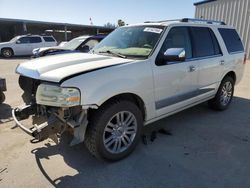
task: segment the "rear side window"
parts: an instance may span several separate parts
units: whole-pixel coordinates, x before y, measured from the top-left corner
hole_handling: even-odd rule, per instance
[[[238,34],[235,29],[228,29],[220,28],[218,29],[223,39],[227,49],[229,53],[242,52],[244,52],[244,48],[241,40]]]
[[[23,37],[19,39],[18,40],[20,44],[23,44],[30,43],[30,41],[29,37]]]
[[[54,38],[50,37],[43,37],[44,41],[49,42],[55,42]]]
[[[39,37],[30,37],[30,43],[38,43],[42,42],[41,38]]]
[[[194,58],[204,57],[217,55],[222,53],[221,52],[221,51],[217,40],[213,32],[210,28],[202,27],[192,27],[190,28],[192,37],[193,45],[193,54]]]

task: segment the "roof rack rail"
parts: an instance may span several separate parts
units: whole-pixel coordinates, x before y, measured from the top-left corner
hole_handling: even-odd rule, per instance
[[[200,23],[219,25],[226,25],[226,23],[222,21],[208,20],[202,19],[188,18],[185,18],[181,19],[181,22],[187,22]]]
[[[203,19],[187,18],[184,18],[180,19],[175,19],[169,20],[153,21],[147,21],[143,23],[161,23],[173,21],[186,22],[200,23],[205,24],[223,25],[226,25],[226,23],[222,21],[208,20]]]
[[[153,21],[146,21],[143,23],[160,23],[174,21],[181,21],[181,19],[169,19],[171,20],[167,20]]]

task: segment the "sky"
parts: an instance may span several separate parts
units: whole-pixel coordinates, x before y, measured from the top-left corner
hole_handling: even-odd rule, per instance
[[[46,0],[0,0],[0,18],[10,18],[57,22],[89,25],[91,17],[93,24],[102,26],[108,22],[116,24],[118,19],[122,19],[126,24],[132,24],[147,21],[171,19],[190,17],[194,17],[195,9],[193,3],[200,0],[111,0]]]

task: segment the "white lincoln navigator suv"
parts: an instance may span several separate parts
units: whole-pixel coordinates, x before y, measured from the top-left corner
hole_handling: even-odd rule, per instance
[[[222,22],[188,19],[167,21],[151,22],[121,27],[115,30],[100,43],[88,54],[79,53],[58,55],[36,59],[19,65],[15,71],[20,74],[19,83],[24,92],[22,96],[26,105],[15,109],[12,113],[15,121],[20,128],[40,141],[49,138],[57,142],[59,135],[66,131],[71,131],[74,136],[71,145],[84,142],[89,151],[97,158],[114,161],[124,158],[134,150],[138,142],[143,126],[203,102],[208,101],[211,107],[216,110],[226,110],[232,101],[235,84],[239,83],[243,75],[244,67],[246,62],[244,50],[241,40],[235,29],[226,25]],[[33,116],[33,125],[30,129],[20,121],[29,117]],[[37,118],[40,123],[35,123]]]

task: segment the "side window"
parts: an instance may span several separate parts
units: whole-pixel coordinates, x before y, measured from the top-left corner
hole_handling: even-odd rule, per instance
[[[242,52],[244,52],[244,48],[241,40],[238,34],[235,29],[225,29],[222,28],[218,29],[223,39],[227,49],[229,53]]]
[[[49,42],[55,42],[54,38],[50,37],[43,37],[44,41]]]
[[[40,37],[30,37],[30,43],[41,43],[42,41]]]
[[[30,43],[30,41],[29,37],[21,37],[21,38],[17,40],[19,41],[18,44],[25,44]]]
[[[214,55],[220,55],[221,54],[222,56],[222,52],[220,46],[216,37],[213,31],[211,29],[210,32],[212,38],[214,49]]]
[[[84,45],[85,46],[89,46],[89,48],[90,50],[95,47],[95,44],[96,46],[99,42],[99,41],[95,39],[91,39],[87,41]]]
[[[171,48],[184,48],[186,52],[186,59],[188,59],[192,58],[192,49],[191,42],[189,34],[189,31],[187,27],[173,27],[169,32],[165,40],[159,53],[157,57],[157,61],[163,61],[163,55],[165,51]]]
[[[218,55],[216,52],[216,50],[218,54],[218,45],[219,44],[214,44],[213,35],[214,35],[210,29],[205,27],[191,27],[191,32],[193,41],[193,45],[194,53],[193,52],[194,58],[196,58],[209,56]],[[216,47],[217,49],[217,50],[215,49]],[[217,47],[215,46],[217,45]]]

